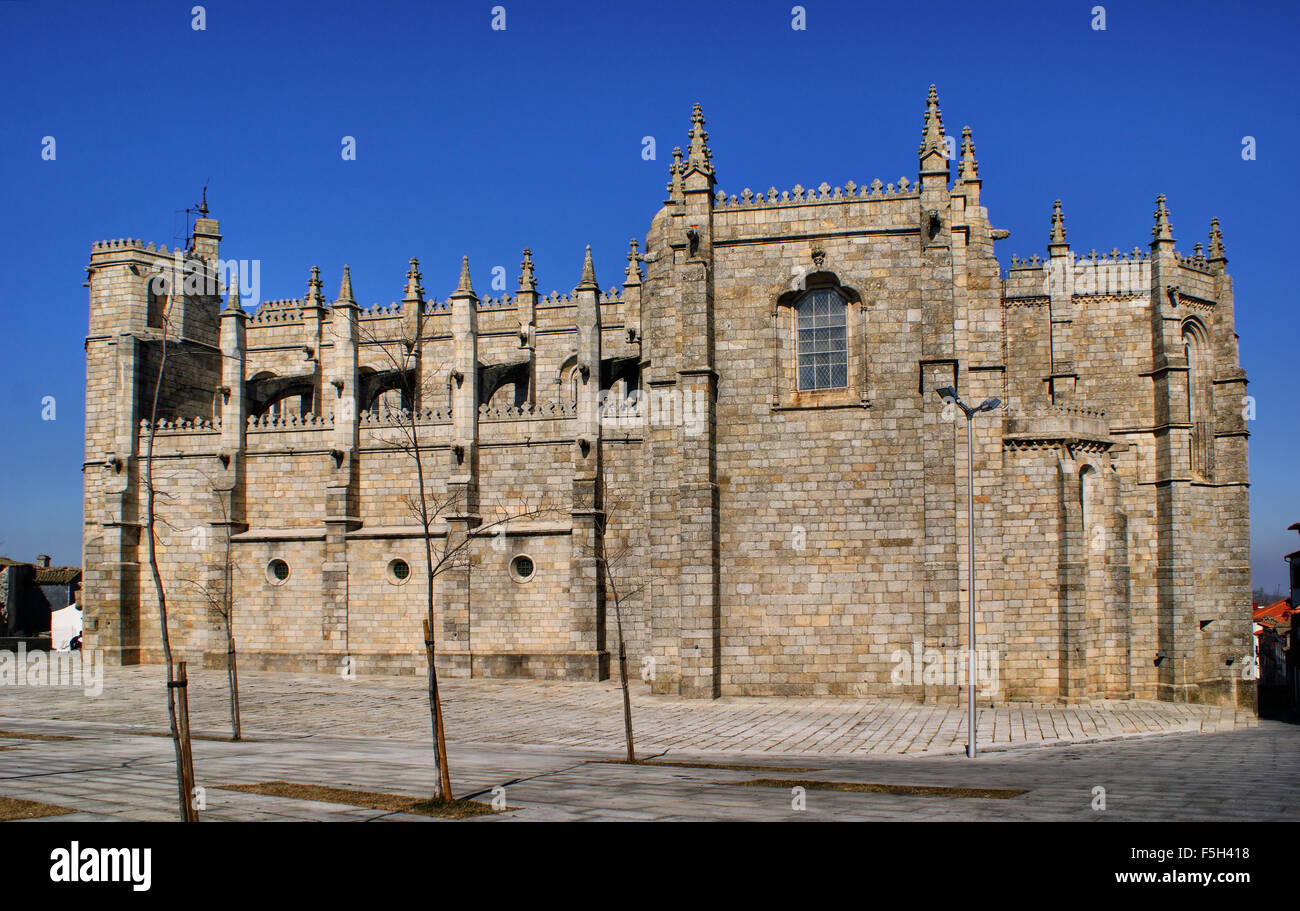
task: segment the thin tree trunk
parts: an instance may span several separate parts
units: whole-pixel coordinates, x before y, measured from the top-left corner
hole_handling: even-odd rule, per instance
[[[231,590],[233,584],[229,516],[227,522],[225,534],[224,563],[224,597],[225,607],[224,616],[228,647],[227,664],[232,732],[232,740],[239,741],[242,737],[239,704],[236,646],[233,631],[233,594]]]
[[[164,319],[159,366],[152,404],[148,439],[145,481],[146,487],[146,523],[149,563],[159,609],[161,639],[166,669],[166,679],[169,725],[174,747],[180,813],[182,821],[197,821],[187,789],[187,779],[192,777],[192,771],[187,774],[186,757],[178,724],[175,700],[176,683],[169,636],[166,598],[158,564],[156,542],[155,488],[153,481],[153,457],[156,432],[158,401],[164,377],[166,358],[166,319]]]
[[[238,688],[237,662],[235,645],[233,636],[228,630],[228,650],[227,661],[228,679],[230,691],[230,705],[232,729],[232,740],[237,741],[242,740]]]
[[[414,387],[418,386],[419,375],[417,370],[417,381],[412,384],[410,422],[410,437],[416,465],[420,515],[423,533],[426,564],[426,619],[424,627],[433,749],[437,777],[434,798],[446,802],[451,802],[453,798],[445,746],[443,720],[436,666],[436,649],[434,599],[434,580],[435,576],[430,529],[431,522],[428,506],[418,428],[417,399]],[[425,316],[420,303],[415,336],[415,348],[417,360],[422,339]]]
[[[627,762],[636,763],[634,748],[629,689],[627,670],[627,660],[624,636],[621,621],[621,604],[616,585],[612,574],[608,573],[608,567],[606,573],[614,599],[617,632],[618,638],[618,659],[623,702],[624,723],[627,752]]]
[[[192,741],[188,703],[188,678],[186,661],[180,661],[177,666],[176,680],[172,690],[177,708],[179,730],[181,735],[184,780],[183,792],[191,797],[186,801],[185,822],[199,822],[193,799],[197,792],[193,771]]]

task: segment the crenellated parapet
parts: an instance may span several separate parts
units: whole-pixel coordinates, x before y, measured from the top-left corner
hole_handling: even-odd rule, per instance
[[[334,415],[299,414],[292,414],[276,415],[266,414],[259,416],[251,416],[247,418],[247,426],[250,431],[274,431],[304,429],[316,429],[334,425]]]
[[[716,209],[752,209],[807,205],[821,205],[871,199],[892,199],[918,197],[920,188],[911,182],[905,175],[896,182],[886,184],[877,179],[866,185],[860,186],[851,180],[842,186],[833,186],[823,181],[818,187],[805,189],[801,184],[796,184],[792,189],[778,192],[774,185],[765,192],[754,193],[748,186],[738,195],[719,190],[715,193],[714,201]]]
[[[527,403],[516,406],[502,406],[494,407],[488,404],[479,405],[480,420],[485,422],[508,421],[525,421],[567,419],[575,417],[577,413],[576,404],[572,402],[547,402],[535,404]]]
[[[300,299],[286,299],[284,300],[264,301],[258,307],[250,319],[250,328],[269,325],[293,322],[302,322],[304,301]]]
[[[1054,293],[1075,296],[1114,295],[1146,295],[1151,288],[1151,265],[1149,256],[1138,247],[1127,254],[1115,249],[1104,255],[1093,250],[1085,258],[1067,250],[1063,255],[1044,259],[1036,254],[1028,258],[1011,255],[1009,268],[1005,271],[1006,289],[1004,300],[1011,301],[1040,295],[1049,296]]]
[[[221,428],[221,418],[211,419],[196,417],[191,419],[178,419],[159,418],[154,425],[155,434],[160,435],[166,434],[171,435],[193,433],[208,433],[219,432]],[[141,436],[147,436],[150,429],[150,423],[148,419],[143,419],[140,423]]]
[[[409,426],[412,419],[411,412],[405,410],[397,411],[388,411],[370,410],[361,413],[359,423],[363,428],[384,427],[398,427]],[[452,409],[448,408],[425,407],[415,412],[414,422],[418,425],[450,424],[453,419]]]

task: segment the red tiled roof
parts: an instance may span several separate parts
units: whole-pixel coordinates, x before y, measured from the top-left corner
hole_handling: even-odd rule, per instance
[[[1291,606],[1289,599],[1282,599],[1269,605],[1256,608],[1253,612],[1253,621],[1261,622],[1267,619],[1279,623],[1288,621],[1296,609]]]

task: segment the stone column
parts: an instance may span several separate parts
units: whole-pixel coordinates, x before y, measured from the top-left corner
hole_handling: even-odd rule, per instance
[[[610,671],[605,639],[605,583],[603,557],[603,532],[602,437],[599,413],[599,401],[602,349],[598,290],[589,246],[586,252],[581,279],[574,292],[577,329],[577,411],[572,467],[571,535],[569,584],[571,618],[570,633],[570,650],[574,653],[577,673],[590,679],[605,679]]]
[[[349,268],[345,265],[338,298],[332,308],[328,328],[329,347],[320,353],[322,373],[320,413],[333,419],[325,489],[325,550],[322,568],[322,636],[326,651],[335,653],[325,660],[342,663],[354,650],[350,635],[349,614],[350,602],[347,533],[360,527],[358,496],[359,386],[358,358],[359,310],[353,295]]]
[[[479,390],[477,322],[478,299],[472,288],[467,256],[463,260],[459,286],[450,298],[454,350],[452,384],[453,443],[449,456],[451,462],[447,490],[455,502],[445,514],[448,553],[462,547],[461,553],[436,580],[435,605],[440,623],[438,652],[449,672],[456,676],[472,676],[472,566],[470,562],[473,543],[468,537],[482,522],[479,512],[479,455],[478,442]]]

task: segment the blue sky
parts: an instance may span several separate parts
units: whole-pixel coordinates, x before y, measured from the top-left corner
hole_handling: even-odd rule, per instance
[[[203,184],[224,233],[223,257],[260,259],[262,298],[301,297],[311,265],[320,265],[331,298],[346,261],[363,304],[400,298],[407,258],[420,257],[429,295],[445,298],[467,253],[480,290],[503,265],[513,292],[522,247],[532,247],[542,288],[569,290],[579,277],[584,246],[591,243],[602,286],[620,281],[628,238],[643,235],[663,196],[672,145],[685,143],[691,103],[703,103],[722,189],[914,179],[926,89],[936,82],[948,132],[972,125],[991,219],[1012,234],[998,246],[1000,258],[1045,252],[1052,199],[1062,198],[1070,242],[1079,253],[1149,244],[1155,195],[1167,194],[1179,250],[1205,240],[1211,216],[1221,221],[1235,286],[1241,353],[1258,406],[1251,439],[1253,565],[1256,585],[1283,585],[1282,555],[1300,545],[1286,526],[1300,519],[1294,380],[1300,347],[1289,215],[1296,210],[1298,4],[1106,3],[1106,31],[1092,29],[1094,2],[913,4],[805,2],[806,31],[792,30],[792,2],[504,3],[507,28],[492,30],[492,3],[206,3],[206,31],[192,29],[191,3],[1,2],[0,239],[8,253],[0,284],[4,331],[0,357],[0,553],[27,559],[46,551],[59,563],[79,563],[86,295],[83,269],[95,240],[128,236],[173,245],[180,210],[197,202]],[[342,136],[356,137],[356,161],[340,158]],[[644,136],[656,137],[657,161],[642,160]],[[42,421],[42,397],[57,402],[56,420]],[[56,138],[56,160],[41,160],[45,136]],[[1244,136],[1255,137],[1257,159],[1242,160]]]

